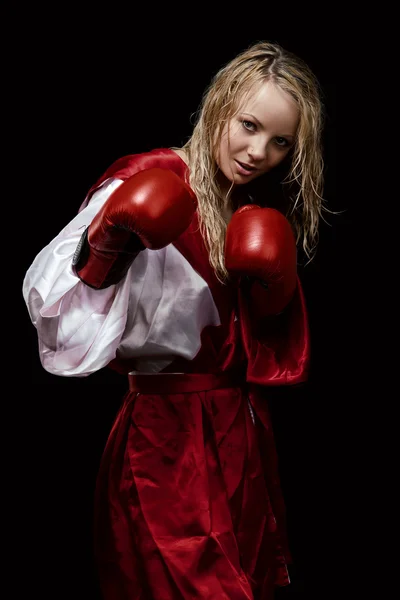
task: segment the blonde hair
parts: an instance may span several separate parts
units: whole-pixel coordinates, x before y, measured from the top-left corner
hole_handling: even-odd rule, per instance
[[[290,155],[290,165],[286,165],[286,175],[277,182],[282,195],[282,210],[292,225],[296,236],[296,242],[301,245],[308,259],[312,260],[317,245],[319,221],[323,207],[323,164],[321,138],[323,122],[323,106],[319,83],[310,68],[301,59],[274,43],[260,41],[249,47],[218,71],[205,91],[197,115],[197,121],[191,136],[183,147],[188,157],[189,173],[189,182],[198,199],[198,211],[200,228],[209,252],[210,263],[220,281],[226,282],[229,278],[224,262],[224,243],[227,224],[223,216],[224,197],[217,181],[218,166],[215,159],[220,142],[224,125],[239,109],[239,103],[255,86],[271,80],[295,99],[300,111],[300,120],[295,143]],[[270,206],[270,197],[265,188],[261,193],[262,199],[257,198],[256,203]],[[274,180],[269,173],[259,178],[266,182]]]

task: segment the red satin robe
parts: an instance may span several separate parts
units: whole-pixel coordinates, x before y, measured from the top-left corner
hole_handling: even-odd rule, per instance
[[[273,597],[273,588],[290,583],[286,566],[291,560],[286,537],[284,504],[281,492],[273,433],[267,405],[268,387],[297,384],[307,379],[310,346],[306,307],[300,281],[293,299],[282,315],[263,324],[253,322],[245,291],[233,284],[224,286],[217,280],[210,266],[195,214],[191,227],[173,244],[208,285],[219,313],[221,325],[205,327],[201,333],[201,348],[192,360],[177,358],[160,375],[130,376],[130,389],[115,421],[101,462],[96,492],[95,551],[105,600],[246,600],[267,600]],[[187,167],[175,153],[168,149],[158,149],[151,152],[123,157],[112,165],[92,188],[81,208],[87,205],[93,192],[109,177],[124,179],[143,169],[156,166],[173,170],[183,178]],[[135,368],[135,361],[117,356],[109,366],[126,375]]]

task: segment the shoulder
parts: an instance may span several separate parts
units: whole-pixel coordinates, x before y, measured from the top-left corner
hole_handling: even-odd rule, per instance
[[[163,168],[173,170],[179,175],[183,175],[186,166],[181,156],[174,150],[167,148],[159,148],[147,152],[127,155],[120,158],[110,165],[102,177],[103,180],[110,177],[125,179],[130,177],[139,171],[154,168]]]
[[[93,185],[90,189],[80,210],[88,203],[94,192],[110,178],[117,179],[124,181],[139,172],[145,170],[153,168],[162,168],[172,170],[183,179],[186,179],[187,166],[183,159],[177,151],[169,148],[159,148],[146,152],[126,155],[114,161]]]
[[[188,158],[185,150],[181,148],[172,147],[171,150],[173,152],[187,165],[188,165]]]

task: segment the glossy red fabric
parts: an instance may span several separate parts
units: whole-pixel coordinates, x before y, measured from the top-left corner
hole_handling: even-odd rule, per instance
[[[209,286],[221,320],[220,326],[206,327],[201,333],[201,348],[193,360],[175,359],[162,374],[130,379],[131,389],[125,398],[112,429],[100,466],[95,503],[95,550],[104,600],[272,600],[274,587],[288,584],[286,564],[290,562],[285,523],[285,507],[281,492],[274,439],[267,403],[269,386],[297,384],[307,380],[310,351],[310,342],[306,306],[300,280],[291,303],[281,315],[256,322],[251,307],[251,292],[238,284],[221,285],[211,269],[196,214],[189,229],[173,244]],[[139,155],[127,156],[114,163],[92,188],[81,208],[101,182],[112,176],[125,179],[139,170],[155,166],[172,169],[184,179],[186,164],[172,150],[162,149]],[[135,368],[135,360],[117,357],[108,366],[126,375]],[[170,373],[184,373],[184,381]]]
[[[306,303],[300,280],[298,279],[294,296],[289,305],[281,315],[267,318],[260,322],[255,320],[251,312],[250,304],[244,291],[239,288],[239,306],[241,338],[247,359],[247,366],[246,381],[266,386],[279,386],[299,384],[306,381],[308,377],[310,358],[310,335]]]
[[[300,279],[297,280],[297,288],[290,304],[280,317],[265,318],[264,323],[254,322],[251,307],[251,300],[237,284],[221,285],[209,263],[207,251],[199,230],[199,224],[196,212],[190,227],[178,238],[174,245],[208,284],[221,318],[221,327],[207,327],[202,333],[202,345],[197,356],[191,361],[177,359],[166,370],[174,372],[213,372],[218,373],[230,370],[247,368],[247,381],[266,386],[291,385],[307,381],[310,356],[310,340],[307,310]],[[156,167],[172,170],[183,179],[186,179],[187,166],[176,153],[169,149],[160,148],[146,153],[124,156],[113,163],[91,188],[80,209],[84,208],[97,188],[111,176],[124,180],[141,170]],[[122,374],[126,374],[135,369],[135,360],[122,359],[117,356],[108,366]],[[239,322],[235,319],[240,315]]]
[[[285,543],[284,510],[280,492],[272,430],[266,408],[261,419],[251,414],[246,393],[241,387],[220,387],[213,379],[211,390],[207,374],[193,377],[193,387],[204,391],[178,392],[180,376],[160,375],[165,392],[159,393],[129,391],[115,421],[104,453],[96,489],[95,550],[104,597],[108,600],[173,600],[188,599],[241,600],[270,600],[275,586],[288,584],[286,564],[290,559]],[[145,380],[142,389],[151,390],[151,377],[141,376],[135,380]],[[186,386],[190,384],[191,375],[187,375]]]

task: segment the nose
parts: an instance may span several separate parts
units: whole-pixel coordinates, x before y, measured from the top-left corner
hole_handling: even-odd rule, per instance
[[[252,145],[248,149],[248,155],[252,162],[259,162],[266,159],[267,155],[267,150],[268,144],[263,140],[255,141],[254,139]]]

